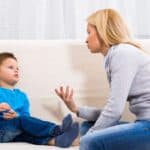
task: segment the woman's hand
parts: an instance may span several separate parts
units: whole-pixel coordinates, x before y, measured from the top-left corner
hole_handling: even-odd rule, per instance
[[[68,86],[66,88],[62,86],[57,89],[55,89],[56,94],[61,98],[66,105],[70,110],[71,112],[78,113],[78,108],[75,103],[73,99],[73,89]]]

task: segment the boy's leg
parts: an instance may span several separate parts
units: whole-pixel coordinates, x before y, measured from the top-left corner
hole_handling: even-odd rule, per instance
[[[55,138],[55,145],[61,147],[67,147],[71,145],[74,140],[77,136],[79,132],[79,128],[78,123],[75,123],[70,126],[70,122],[68,125],[68,123],[64,125],[65,122],[69,117],[64,118],[62,127],[64,130],[64,127],[67,129],[62,132],[60,129],[59,131],[60,127],[53,123],[47,121],[43,121],[39,119],[31,117],[27,117],[23,116],[8,120],[4,120],[2,124],[2,121],[0,128],[4,122],[5,123],[4,125],[6,128],[6,121],[8,125],[20,131],[18,134],[15,129],[14,134],[16,135],[11,138],[11,140],[12,142],[14,138],[14,141],[21,141],[33,143],[33,144],[48,145],[49,141],[50,141]],[[9,142],[7,141],[9,140],[5,141],[3,142]],[[7,133],[9,131],[8,129]],[[72,124],[72,119],[71,122]]]
[[[52,137],[56,136],[55,133],[60,134],[61,132],[59,126],[58,126],[55,124],[50,122],[44,121],[41,120],[36,118],[30,117],[21,116],[10,120],[1,119],[0,122],[0,142],[8,142],[12,141],[15,137],[23,133],[26,135],[30,135],[32,137],[49,137],[48,139],[52,138]],[[56,131],[57,128],[57,133]]]
[[[79,133],[79,124],[77,123],[73,123],[65,132],[55,137],[49,136],[41,137],[33,136],[29,134],[28,134],[25,132],[18,136],[12,141],[17,142],[28,142],[33,144],[46,145],[54,145],[60,147],[67,147],[71,146],[73,142],[77,137]]]
[[[110,127],[90,134],[90,133],[86,135],[81,138],[80,149],[81,150],[149,150],[150,146],[150,121],[137,121],[139,122],[124,124],[122,124]]]
[[[73,121],[71,115],[68,115],[63,119],[62,124],[63,125],[59,126],[54,123],[46,121],[41,120],[37,118],[25,116],[18,117],[20,118],[21,127],[23,131],[33,136],[42,137],[52,136],[56,136],[61,134],[67,130],[71,126]]]
[[[13,139],[13,142],[26,142],[39,145],[48,145],[49,141],[53,140],[55,138],[50,136],[46,137],[35,137],[24,132],[24,133],[21,134],[17,136]]]
[[[67,115],[63,120],[62,122],[62,126],[59,126],[54,123],[46,121],[40,120],[40,119],[28,116],[21,116],[17,118],[18,122],[16,123],[18,126],[23,132],[12,141],[16,142],[28,142],[33,144],[48,145],[49,142],[51,141],[53,141],[54,137],[55,137],[62,134],[62,130],[64,131],[68,129],[72,124],[73,121],[71,115]],[[53,144],[54,146],[54,143],[52,142]]]
[[[1,119],[0,122],[0,141],[1,143],[6,142],[11,142],[14,138],[22,133],[23,132],[19,129],[21,128],[18,128],[17,118],[9,120],[7,120]]]
[[[26,116],[21,116],[19,117],[20,121],[20,126],[23,132],[24,132],[32,136],[37,137],[42,137],[55,136],[54,134],[55,128],[59,127],[54,123],[46,121],[43,121],[43,120],[32,117]]]

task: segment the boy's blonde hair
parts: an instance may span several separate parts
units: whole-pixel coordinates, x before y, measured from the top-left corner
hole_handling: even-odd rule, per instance
[[[7,52],[4,52],[0,53],[0,64],[1,66],[2,62],[8,58],[11,58],[17,61],[17,58],[13,55],[15,54]]]
[[[90,16],[88,17],[87,22],[92,25],[95,26],[100,37],[106,46],[110,46],[122,43],[132,44],[130,45],[136,46],[136,47],[141,49],[141,46],[131,39],[129,31],[127,26],[122,18],[117,11],[116,11],[112,9],[103,9],[94,13]]]

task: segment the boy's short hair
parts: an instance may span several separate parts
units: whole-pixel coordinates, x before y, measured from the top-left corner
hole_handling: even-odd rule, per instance
[[[4,60],[8,58],[11,58],[17,61],[17,59],[14,55],[13,53],[7,52],[1,52],[0,55],[0,66]]]

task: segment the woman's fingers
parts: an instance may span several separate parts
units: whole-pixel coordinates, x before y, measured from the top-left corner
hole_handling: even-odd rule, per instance
[[[65,94],[64,87],[62,85],[60,88],[60,93],[63,99],[64,101],[66,97],[65,98]]]
[[[66,98],[67,103],[68,102],[72,100],[73,93],[73,89],[72,89],[68,86],[67,85],[65,94]]]
[[[72,99],[73,95],[73,89],[71,89],[70,92],[69,99]]]
[[[60,97],[61,97],[61,94],[58,89],[55,89],[56,94]]]
[[[65,97],[67,100],[69,93],[69,86],[67,86],[66,89],[65,93]]]
[[[64,87],[62,86],[57,89],[55,89],[56,94],[60,97],[69,109],[73,112],[77,112],[77,108],[78,109],[73,99],[73,93],[74,93],[72,88],[68,86]]]
[[[56,94],[62,99],[66,102],[66,101],[70,101],[70,99],[73,95],[73,90],[69,88],[71,87],[67,86],[66,87],[66,88],[62,86],[58,89],[55,89]]]
[[[55,89],[56,94],[63,100],[64,100],[64,94],[63,87],[58,88],[60,89]]]

